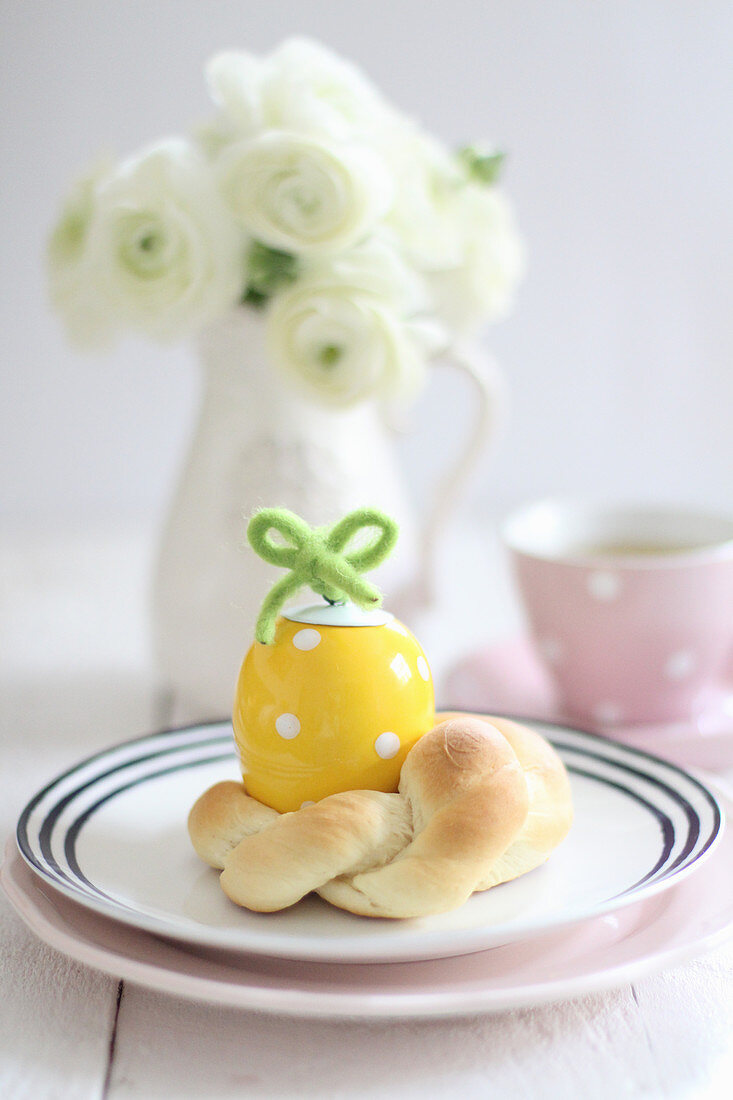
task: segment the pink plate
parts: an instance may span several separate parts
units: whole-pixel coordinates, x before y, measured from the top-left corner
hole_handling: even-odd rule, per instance
[[[576,721],[564,714],[558,704],[550,678],[535,654],[531,641],[524,637],[516,637],[488,646],[465,657],[448,674],[443,695],[451,707],[485,713],[503,713],[562,724],[577,725]],[[700,768],[717,773],[733,766],[733,687],[721,685],[719,689],[710,691],[706,705],[695,721],[675,723],[604,728],[583,724],[583,728],[666,759],[684,768]]]
[[[35,875],[20,857],[13,840],[9,841],[0,878],[12,905],[29,928],[45,942],[82,963],[131,982],[190,999],[275,1013],[323,1017],[441,1017],[494,1012],[546,1003],[619,986],[657,970],[677,964],[721,943],[733,928],[733,880],[728,872],[733,860],[733,831],[727,829],[714,853],[693,878],[633,906],[579,923],[570,931],[557,931],[474,954],[422,962],[347,965],[296,961],[188,948],[102,916],[73,902]],[[720,796],[730,814],[733,802]]]

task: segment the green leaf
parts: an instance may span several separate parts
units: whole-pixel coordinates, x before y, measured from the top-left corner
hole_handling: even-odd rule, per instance
[[[251,287],[248,287],[243,294],[241,298],[241,304],[248,305],[258,308],[263,308],[268,299],[267,296],[257,291]]]
[[[499,177],[506,155],[503,151],[483,152],[475,146],[467,146],[458,151],[458,158],[466,169],[469,176],[473,181],[487,186],[495,183]]]
[[[247,285],[243,300],[248,304],[260,306],[282,287],[294,281],[298,274],[298,258],[294,255],[268,246],[258,241],[252,241],[247,257]]]

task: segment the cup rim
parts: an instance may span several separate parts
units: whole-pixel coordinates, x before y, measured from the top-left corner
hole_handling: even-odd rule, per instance
[[[515,554],[541,561],[589,568],[610,567],[617,569],[658,569],[717,563],[733,558],[733,516],[698,506],[661,502],[598,500],[565,496],[548,496],[523,503],[506,514],[500,525],[500,538],[504,545]],[[570,544],[541,547],[528,536],[528,527],[533,523],[542,527],[543,512],[546,527],[551,527],[553,519],[601,525],[608,522],[626,524],[675,524],[714,528],[726,535],[715,538],[691,540],[690,548],[675,547],[674,552],[606,554],[573,549]]]

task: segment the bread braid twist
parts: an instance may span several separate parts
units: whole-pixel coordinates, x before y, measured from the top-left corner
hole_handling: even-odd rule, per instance
[[[506,719],[449,714],[414,746],[404,762],[396,795],[364,790],[332,795],[310,806],[282,815],[248,796],[242,783],[220,782],[202,795],[189,814],[189,832],[197,855],[221,871],[222,889],[235,903],[263,913],[288,907],[313,890],[333,905],[361,915],[400,918],[426,916],[459,907],[474,893],[523,874],[544,861],[566,834],[572,821],[570,789],[564,766],[552,747],[538,733]]]

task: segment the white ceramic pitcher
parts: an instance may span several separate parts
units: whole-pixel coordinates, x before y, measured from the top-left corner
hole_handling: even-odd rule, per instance
[[[218,717],[229,712],[240,662],[249,645],[260,604],[276,577],[274,570],[246,548],[246,521],[261,506],[289,507],[312,524],[328,524],[358,506],[377,507],[398,518],[401,530],[397,554],[374,575],[392,609],[405,616],[431,598],[434,547],[440,530],[495,424],[500,385],[497,371],[484,352],[475,347],[450,349],[439,358],[463,371],[472,381],[476,395],[473,425],[465,431],[465,443],[459,459],[440,484],[423,528],[418,532],[403,490],[388,429],[374,401],[346,410],[329,409],[303,398],[285,384],[266,356],[263,318],[252,310],[239,310],[229,315],[198,338],[204,377],[200,414],[191,445],[161,537],[152,590],[153,645],[160,685],[174,698],[176,718]]]

